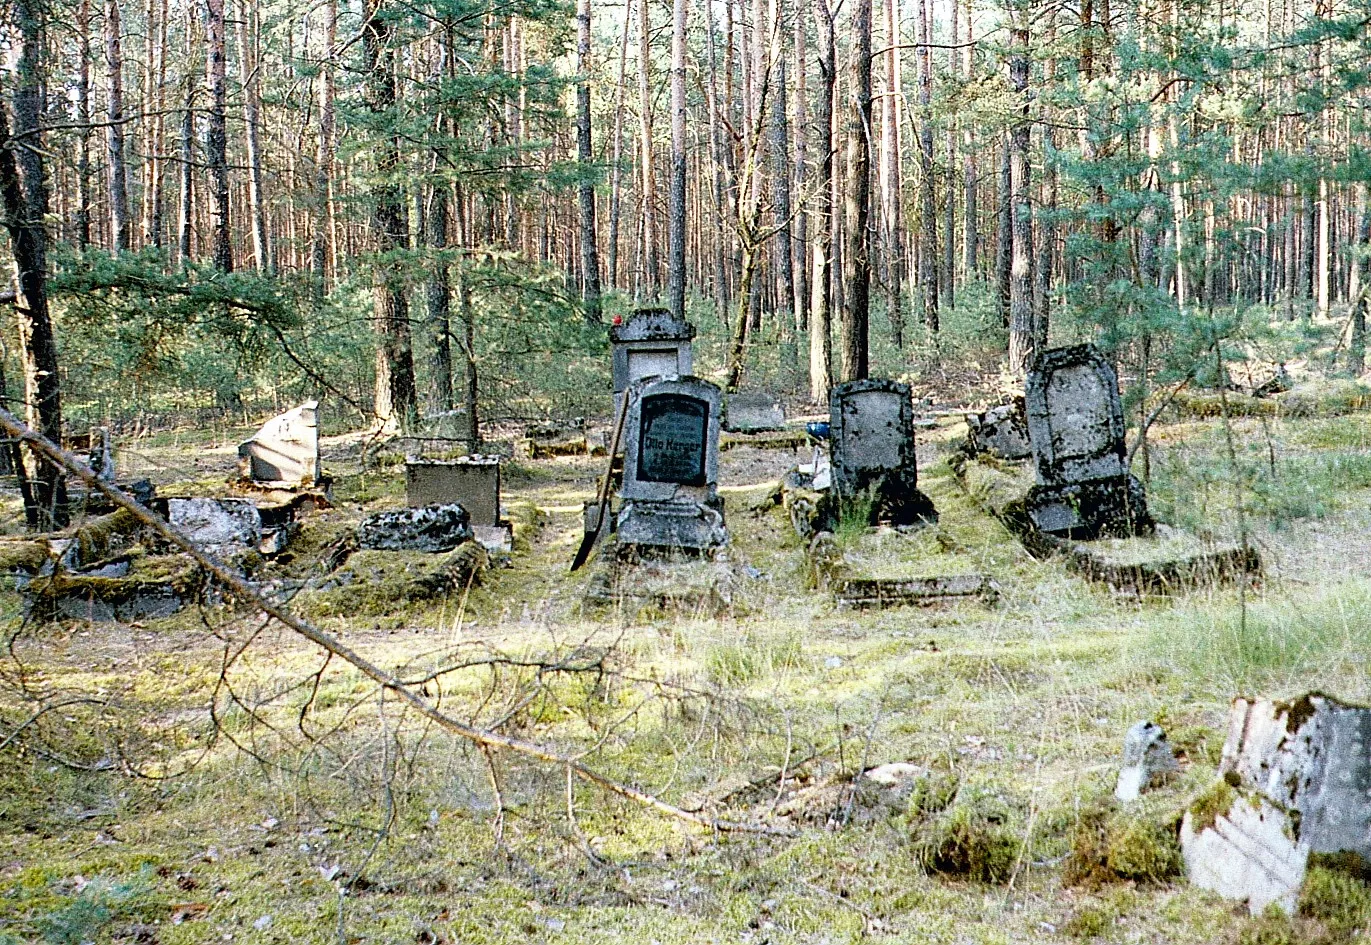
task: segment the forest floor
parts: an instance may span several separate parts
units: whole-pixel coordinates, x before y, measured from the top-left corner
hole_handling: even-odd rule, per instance
[[[1249,530],[1267,568],[1258,585],[1199,589],[1145,600],[1090,583],[1053,561],[1037,561],[959,489],[945,459],[965,427],[950,415],[921,433],[921,483],[942,516],[926,533],[882,538],[885,565],[933,575],[952,565],[992,575],[1001,599],[934,609],[843,610],[808,584],[803,550],[782,510],[761,501],[799,453],[740,448],[722,454],[736,580],[728,606],[649,611],[584,604],[589,572],[567,573],[603,460],[583,457],[506,464],[505,501],[537,503],[548,518],[534,540],[469,593],[437,601],[300,593],[295,605],[370,660],[413,679],[457,660],[467,667],[415,685],[453,714],[576,754],[602,773],[711,816],[781,828],[786,836],[714,832],[654,812],[507,752],[486,755],[407,712],[357,673],[288,631],[218,603],[135,624],[28,624],[16,594],[0,591],[6,712],[0,736],[0,942],[775,943],[1232,942],[1295,941],[1176,876],[1077,875],[1070,853],[1111,796],[1124,730],[1143,718],[1161,722],[1182,754],[1181,776],[1148,796],[1139,816],[1166,825],[1214,780],[1229,701],[1240,693],[1284,697],[1319,688],[1353,701],[1371,698],[1371,414],[1234,421],[1237,473],[1219,420],[1175,422],[1153,428],[1150,498],[1159,519],[1222,537]],[[327,439],[323,461],[337,477],[334,509],[311,516],[293,556],[299,574],[364,513],[404,503],[401,466],[361,462],[359,437]],[[125,474],[151,476],[164,494],[219,494],[233,468],[233,438],[164,434],[122,448]],[[873,807],[851,791],[854,772],[902,760],[924,768],[923,794],[896,810]],[[929,854],[948,829],[927,796],[942,791],[966,812],[969,870]],[[17,732],[24,695],[73,700]]]

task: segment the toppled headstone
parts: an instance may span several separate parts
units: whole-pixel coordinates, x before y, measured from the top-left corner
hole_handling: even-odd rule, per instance
[[[467,512],[460,504],[448,503],[376,513],[363,520],[358,529],[357,540],[359,548],[369,550],[437,552],[448,552],[474,537]]]
[[[615,523],[620,547],[713,551],[728,543],[721,502],[717,490],[721,393],[717,385],[689,376],[644,381],[628,392],[632,398],[625,424],[625,455],[620,509]]]
[[[727,400],[723,428],[729,432],[748,433],[776,431],[783,430],[785,425],[785,415],[783,406],[779,400],[759,394],[733,394]]]
[[[1119,536],[1151,533],[1155,526],[1147,510],[1144,488],[1128,471],[1124,418],[1115,369],[1091,344],[1043,350],[1035,358],[1025,385],[1026,414],[1038,480],[1027,496],[1026,510],[1036,527],[1051,535],[1089,541],[1102,535]]]
[[[167,500],[167,516],[170,524],[181,531],[201,548],[217,556],[228,557],[249,550],[257,550],[262,538],[262,522],[260,514],[252,502],[242,499],[186,498],[172,498]]]
[[[937,521],[937,513],[930,499],[917,489],[916,443],[913,428],[913,408],[908,385],[889,380],[866,379],[835,385],[830,394],[830,446],[832,487],[839,507],[835,518],[841,518],[845,510],[862,501],[870,501],[870,524],[882,522],[903,526]]]
[[[1011,401],[991,408],[981,413],[966,414],[968,433],[967,443],[973,455],[988,454],[999,459],[1014,460],[1025,459],[1032,455],[1032,446],[1029,435],[1024,398],[1016,397]]]
[[[613,389],[616,407],[623,392],[636,382],[651,377],[690,376],[693,370],[692,343],[696,329],[683,319],[675,317],[668,308],[650,307],[637,309],[623,322],[617,322],[609,328],[611,347]]]
[[[314,486],[320,481],[320,463],[318,425],[318,401],[311,400],[266,422],[255,435],[238,447],[242,476],[255,482],[294,486]]]
[[[1371,864],[1371,708],[1351,705],[1315,692],[1288,703],[1265,700],[1235,699],[1230,710],[1228,732],[1219,769],[1224,781],[1212,791],[1225,797],[1210,826],[1194,806],[1187,815],[1181,839],[1193,881],[1230,897],[1248,899],[1254,913],[1272,901],[1291,911],[1309,853],[1335,854]],[[1231,836],[1233,829],[1241,829],[1241,842]]]
[[[1167,778],[1178,769],[1175,754],[1162,727],[1151,721],[1140,721],[1131,726],[1126,733],[1124,741],[1122,765],[1115,788],[1115,798],[1125,802],[1137,799],[1143,791]]]

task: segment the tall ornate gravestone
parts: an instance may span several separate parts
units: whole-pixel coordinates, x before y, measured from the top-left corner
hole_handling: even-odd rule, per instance
[[[1036,527],[1050,534],[1088,541],[1103,535],[1120,536],[1151,533],[1154,529],[1141,483],[1128,472],[1124,419],[1115,369],[1093,345],[1085,344],[1044,350],[1035,357],[1025,385],[1025,405],[1036,470],[1036,483],[1026,498],[1027,511]]]
[[[916,449],[912,400],[909,386],[892,380],[868,379],[837,384],[830,393],[831,493],[836,502],[828,517],[837,519],[860,502],[870,502],[870,524],[886,522],[899,527],[937,521],[937,513],[930,499],[917,488]]]
[[[625,424],[624,468],[616,530],[620,547],[686,550],[705,553],[727,544],[722,502],[717,491],[720,419],[722,396],[719,387],[689,375],[640,381],[626,391],[631,398]]]
[[[238,452],[244,477],[258,483],[268,483],[289,486],[314,486],[319,482],[320,465],[318,427],[318,401],[311,400],[268,421],[252,438],[239,445]]]
[[[612,350],[612,377],[616,408],[623,392],[633,383],[648,377],[690,376],[692,372],[692,341],[696,329],[683,319],[675,318],[667,308],[641,308],[634,311],[624,323],[612,325],[609,330]]]

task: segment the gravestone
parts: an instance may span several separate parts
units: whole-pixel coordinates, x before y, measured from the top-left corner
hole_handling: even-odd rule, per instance
[[[1024,398],[1016,397],[1012,401],[995,406],[981,413],[970,413],[965,416],[968,429],[967,445],[973,455],[988,454],[999,459],[1018,460],[1032,456],[1032,449],[1027,422]]]
[[[1179,769],[1174,752],[1162,727],[1151,721],[1139,721],[1129,728],[1125,736],[1121,769],[1116,783],[1115,796],[1118,800],[1126,802],[1136,800],[1143,791],[1167,779]]]
[[[718,549],[727,543],[722,503],[717,491],[721,392],[717,386],[689,375],[640,381],[626,391],[631,400],[625,422],[625,459],[616,529],[620,546],[707,551]]]
[[[1254,915],[1271,902],[1293,913],[1311,854],[1363,865],[1371,862],[1371,707],[1352,705],[1319,693],[1309,693],[1291,702],[1238,698],[1231,705],[1226,739],[1219,767],[1221,782],[1208,792],[1209,801],[1186,812],[1182,825],[1181,844],[1191,882],[1230,898],[1246,900]]]
[[[405,463],[407,506],[418,507],[435,504],[458,503],[467,511],[477,539],[491,551],[511,552],[513,544],[512,526],[501,519],[500,502],[501,474],[500,460],[497,456],[469,455],[450,461],[425,460],[411,457]]]
[[[735,394],[728,397],[727,401],[723,427],[728,432],[747,433],[779,431],[785,428],[785,415],[783,405],[777,399],[758,394]]]
[[[884,523],[906,526],[937,521],[937,512],[928,497],[918,490],[913,408],[908,385],[885,379],[866,379],[837,384],[830,393],[830,432],[831,488],[837,503],[832,517],[840,518],[859,503],[870,500],[869,524]]]
[[[319,482],[320,464],[317,414],[319,402],[311,400],[268,421],[252,438],[240,444],[238,451],[242,475],[253,482],[287,486],[314,486]]]
[[[1036,483],[1027,497],[1027,512],[1036,527],[1049,534],[1088,541],[1106,535],[1119,537],[1151,533],[1154,529],[1141,483],[1128,472],[1124,418],[1115,369],[1093,345],[1085,344],[1044,350],[1035,357],[1025,385],[1025,405],[1036,470]]]
[[[458,502],[469,514],[471,524],[479,526],[496,526],[500,524],[501,465],[498,456],[470,455],[450,461],[442,461],[407,458],[405,465],[406,504],[411,507]]]
[[[616,409],[622,394],[631,384],[648,377],[690,376],[692,372],[692,340],[695,334],[695,328],[683,319],[674,317],[667,308],[641,308],[634,311],[625,322],[613,324],[609,329],[612,353],[612,375]]]

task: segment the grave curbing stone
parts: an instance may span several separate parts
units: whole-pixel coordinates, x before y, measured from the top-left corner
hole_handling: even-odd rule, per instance
[[[473,538],[473,531],[466,510],[458,503],[446,503],[374,513],[362,521],[357,531],[357,547],[366,550],[439,552],[446,552]]]

